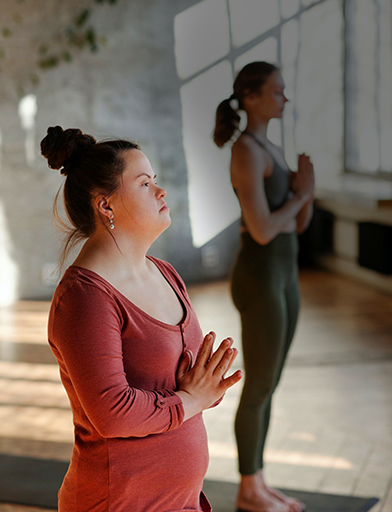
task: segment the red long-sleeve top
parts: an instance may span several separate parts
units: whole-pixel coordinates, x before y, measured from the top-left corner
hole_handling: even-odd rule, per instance
[[[210,511],[211,507],[202,491],[202,484],[208,463],[207,439],[201,412],[183,423],[184,413],[181,399],[174,393],[176,386],[175,374],[183,351],[187,346],[196,356],[203,338],[202,332],[182,280],[170,264],[155,258],[149,257],[173,288],[184,308],[184,318],[180,324],[173,326],[153,318],[135,305],[95,272],[75,266],[69,267],[55,292],[50,310],[48,332],[50,345],[58,361],[62,381],[69,397],[73,413],[75,432],[75,442],[69,469],[59,492],[59,512],[151,512]]]

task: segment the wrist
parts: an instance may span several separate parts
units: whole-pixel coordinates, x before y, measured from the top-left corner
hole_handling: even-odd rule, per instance
[[[302,208],[309,200],[310,198],[309,194],[301,192],[296,192],[295,195],[295,197],[298,201]]]
[[[181,398],[184,410],[184,421],[199,413],[203,411],[203,407],[199,400],[187,391],[182,389],[174,392]]]

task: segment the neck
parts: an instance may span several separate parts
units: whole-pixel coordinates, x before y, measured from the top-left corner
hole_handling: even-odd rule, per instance
[[[140,278],[147,269],[147,263],[146,256],[147,252],[154,241],[148,240],[134,234],[125,233],[118,230],[117,232],[109,233],[105,230],[99,230],[86,241],[74,263],[76,265],[88,268],[96,271],[104,276],[110,275],[117,279]],[[111,235],[113,233],[114,240]]]
[[[248,117],[246,131],[248,131],[254,135],[258,138],[263,139],[267,139],[267,134],[268,124],[270,120],[266,118],[262,118],[253,114],[251,112],[247,113]]]

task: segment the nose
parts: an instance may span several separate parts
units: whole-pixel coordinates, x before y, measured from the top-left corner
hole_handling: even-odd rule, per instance
[[[156,194],[159,199],[160,199],[164,198],[167,194],[166,190],[162,189],[164,188],[158,187],[157,188],[157,192]]]
[[[291,101],[290,100],[286,98],[285,94],[284,96],[284,103]]]

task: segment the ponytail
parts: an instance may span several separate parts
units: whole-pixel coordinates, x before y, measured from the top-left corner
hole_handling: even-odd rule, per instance
[[[249,93],[259,93],[263,85],[271,73],[279,70],[279,68],[273,64],[263,61],[259,61],[246,64],[238,74],[234,82],[233,87],[234,92],[230,98],[221,102],[216,111],[216,121],[213,139],[216,145],[221,148],[228,142],[239,129],[240,117],[237,112],[245,107],[243,101]],[[234,101],[238,104],[234,107],[232,105]]]
[[[239,129],[240,117],[237,112],[238,108],[234,109],[231,104],[232,100],[237,100],[233,94],[230,98],[225,100],[220,103],[216,111],[216,118],[215,127],[213,135],[213,139],[216,145],[221,148],[231,139],[235,132]]]

